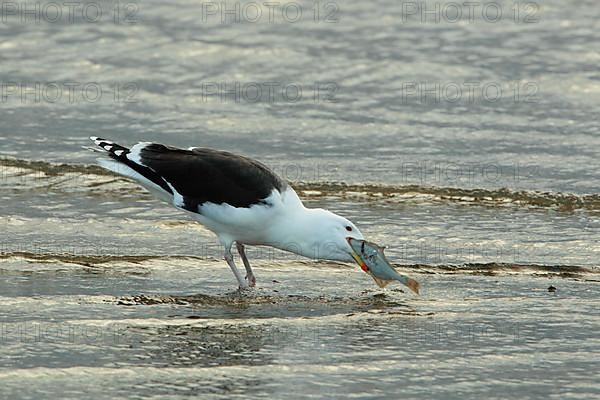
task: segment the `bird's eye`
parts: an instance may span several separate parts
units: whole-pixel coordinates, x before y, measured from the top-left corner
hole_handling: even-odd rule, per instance
[[[348,226],[347,226],[344,228],[348,231],[352,231],[352,227]]]

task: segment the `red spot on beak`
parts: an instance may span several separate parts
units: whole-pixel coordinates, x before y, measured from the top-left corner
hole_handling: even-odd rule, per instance
[[[368,272],[369,270],[368,266],[366,264],[361,257],[352,250],[352,256],[360,267],[364,272]],[[346,237],[346,239],[350,245],[350,239],[353,239],[350,237]]]

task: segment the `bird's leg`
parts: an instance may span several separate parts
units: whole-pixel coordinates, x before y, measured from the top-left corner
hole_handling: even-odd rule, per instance
[[[255,287],[256,285],[256,279],[254,275],[250,264],[245,253],[245,248],[243,244],[236,242],[236,246],[238,251],[240,255],[246,270],[246,278],[250,287]]]
[[[224,258],[230,267],[233,273],[238,281],[240,290],[248,289],[248,284],[242,276],[234,262],[233,256],[231,252],[231,244],[227,245],[224,245]]]

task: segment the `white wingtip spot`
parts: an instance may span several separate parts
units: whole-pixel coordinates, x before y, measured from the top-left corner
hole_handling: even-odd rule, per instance
[[[111,150],[113,146],[109,145],[104,145],[102,146],[106,151],[110,151]]]
[[[114,152],[115,155],[120,156],[123,154],[124,150],[118,150]]]

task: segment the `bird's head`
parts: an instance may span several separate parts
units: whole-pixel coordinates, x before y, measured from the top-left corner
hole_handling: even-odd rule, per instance
[[[327,210],[321,209],[305,209],[306,213],[297,221],[298,226],[294,227],[301,232],[301,239],[298,239],[299,249],[289,249],[294,252],[311,258],[350,262],[355,261],[357,256],[348,241],[348,238],[353,238],[359,240],[364,240],[363,235],[353,222]]]

